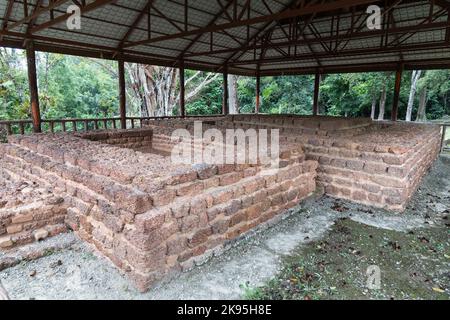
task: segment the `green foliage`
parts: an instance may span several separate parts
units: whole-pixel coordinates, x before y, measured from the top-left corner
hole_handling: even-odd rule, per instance
[[[117,115],[118,111],[118,90],[117,79],[106,70],[114,70],[114,64],[111,62],[103,61],[99,64],[83,58],[53,54],[40,54],[38,64],[41,110],[43,117],[48,119],[55,118],[76,118],[99,117],[111,117]]]
[[[252,77],[238,77],[238,97],[240,112],[243,113],[255,113],[256,98],[255,94],[256,90],[256,79]]]
[[[30,117],[30,111],[28,107],[29,96],[29,92],[26,67],[24,64],[24,52],[12,49],[0,48],[0,119],[26,119]]]
[[[418,91],[425,89],[427,90],[427,119],[433,120],[434,119],[439,119],[446,115],[450,115],[450,99],[449,95],[450,91],[450,70],[432,70],[426,72],[424,76],[419,80],[418,87]]]
[[[46,119],[67,118],[110,117],[118,115],[118,92],[117,69],[115,62],[55,54],[37,53],[38,82],[42,117]],[[387,92],[386,111],[385,118],[389,119],[393,101],[394,73],[384,73],[337,74],[323,75],[319,102],[321,114],[353,117],[370,116],[373,99],[377,101],[377,115],[382,90],[385,85]],[[261,77],[261,112],[275,114],[289,114],[308,115],[312,113],[314,82],[314,76]],[[30,119],[28,81],[25,55],[22,50],[0,48],[0,119]],[[186,70],[187,94],[200,88],[193,98],[187,101],[186,110],[188,115],[209,115],[222,113],[223,77],[201,72]],[[421,89],[427,89],[427,119],[438,119],[450,114],[450,70],[445,70],[422,71],[422,77],[419,81],[413,109],[413,120],[416,117]],[[255,109],[256,78],[239,76],[237,82],[237,91],[240,113],[253,113]],[[404,119],[410,92],[412,71],[404,71],[399,103],[399,118]],[[130,99],[128,103],[130,111],[135,109],[139,113],[140,105]]]
[[[56,54],[38,53],[37,58],[38,85],[42,118],[47,119],[68,118],[107,117],[118,115],[118,94],[117,75],[110,74],[109,70],[115,70],[115,63],[106,61],[95,62],[91,59]],[[28,80],[24,52],[19,50],[5,49],[0,49],[0,119],[25,119],[30,118]]]
[[[261,112],[273,114],[281,114],[285,113],[289,114],[308,115],[312,113],[314,77],[310,76],[285,76],[283,77],[263,77],[261,80],[261,93],[262,97],[261,106]]]
[[[186,103],[186,113],[189,115],[211,115],[218,114],[222,113],[223,89],[222,90],[223,83],[222,77],[216,77],[211,83],[203,88],[194,100]],[[189,83],[189,88],[194,91],[197,86],[199,87],[206,77],[210,76],[212,75],[205,72],[200,74],[200,76],[195,78],[193,83]],[[186,79],[190,79],[197,72],[192,70],[186,70]]]
[[[389,74],[379,73],[347,73],[345,74],[336,74],[324,76],[321,86],[321,99],[320,104],[324,110],[323,113],[332,116],[347,116],[351,117],[364,116],[370,116],[372,101],[374,98],[379,101],[382,91],[383,85],[386,85],[388,94],[387,99],[387,106],[389,106],[389,101],[392,101],[391,90],[388,89],[393,87],[393,81]]]

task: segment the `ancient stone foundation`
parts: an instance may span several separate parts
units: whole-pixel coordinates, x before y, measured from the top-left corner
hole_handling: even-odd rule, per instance
[[[21,177],[2,168],[0,170],[0,249],[6,249],[14,246],[23,245],[36,241],[43,240],[48,237],[56,235],[67,231],[65,223],[66,215],[66,208],[64,204],[64,199],[54,194],[49,186],[41,185]]]
[[[226,117],[179,120],[149,121],[144,128],[138,129],[69,134],[48,134],[10,137],[8,144],[0,144],[1,163],[0,182],[0,249],[9,249],[71,229],[86,241],[94,245],[130,277],[140,290],[147,290],[157,281],[192,267],[223,248],[236,239],[296,205],[319,188],[329,195],[391,210],[401,211],[439,152],[440,132],[436,126],[377,123],[364,119],[348,119],[316,117],[240,115]],[[234,165],[208,165],[200,163],[193,165],[173,164],[169,156],[175,143],[170,137],[174,129],[187,129],[192,134],[195,120],[203,120],[203,131],[213,127],[223,132],[227,129],[279,129],[282,148],[279,171],[270,171],[263,163]]]

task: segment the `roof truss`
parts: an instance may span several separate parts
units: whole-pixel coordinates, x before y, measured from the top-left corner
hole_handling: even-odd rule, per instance
[[[450,60],[450,1],[443,0],[271,0],[149,0],[132,2],[121,0],[1,0],[6,3],[0,9],[0,46],[22,47],[25,40],[33,40],[37,49],[42,50],[110,59],[122,58],[131,61],[171,66],[183,65],[187,68],[209,71],[221,71],[226,69],[231,73],[253,75],[298,73],[346,71],[358,69],[377,69],[402,64],[406,67],[416,65],[434,67]],[[81,30],[68,30],[63,23],[72,15],[65,10],[69,4],[77,4],[88,27]],[[378,30],[369,30],[366,25],[367,17],[366,8],[373,3],[382,9],[382,28]],[[111,19],[105,18],[105,10],[111,13]]]

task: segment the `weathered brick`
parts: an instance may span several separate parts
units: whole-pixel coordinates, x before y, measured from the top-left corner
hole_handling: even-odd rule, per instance
[[[182,222],[181,227],[181,231],[184,232],[188,232],[193,230],[199,226],[200,219],[198,215],[190,215],[181,219]]]
[[[192,199],[190,203],[190,214],[193,215],[198,215],[203,212],[206,212],[207,206],[207,204],[205,199],[203,196],[199,196],[197,197]]]
[[[231,217],[219,216],[213,221],[211,223],[212,230],[214,234],[223,234],[228,230],[230,222]]]
[[[152,210],[147,212],[143,214],[140,214],[135,217],[135,220],[136,228],[140,231],[144,232],[148,232],[160,227],[164,224],[166,215],[169,210],[170,209],[161,210],[163,209],[154,209]]]
[[[366,162],[364,166],[364,171],[368,173],[375,174],[385,174],[387,170],[387,166],[385,164],[379,163],[370,162]]]
[[[33,213],[26,213],[28,214],[23,214],[17,215],[13,217],[12,218],[12,224],[20,224],[32,221],[33,219]]]
[[[237,182],[241,179],[242,175],[236,172],[234,172],[222,176],[218,179],[220,179],[220,186],[225,186],[233,184]]]
[[[204,186],[203,182],[198,181],[196,182],[191,182],[179,185],[176,186],[176,192],[177,196],[183,197],[184,196],[189,196],[196,195],[202,192],[204,187]]]
[[[175,218],[180,218],[184,217],[188,215],[190,210],[190,203],[188,202],[183,201],[180,201],[173,203],[171,206],[172,213]]]
[[[188,239],[188,246],[191,248],[198,246],[206,242],[209,236],[212,235],[212,228],[210,227],[206,227],[208,228],[201,229],[192,234]]]
[[[12,247],[14,244],[12,240],[11,236],[8,236],[4,237],[0,237],[0,248],[4,249]]]
[[[44,240],[49,236],[49,232],[45,229],[40,229],[33,232],[33,236],[35,240],[35,241],[39,241]]]
[[[176,234],[167,240],[167,254],[170,255],[177,255],[186,250],[187,246],[187,237],[183,235]]]
[[[231,189],[225,188],[227,189],[218,190],[211,194],[214,200],[213,201],[214,205],[220,204],[228,201],[232,199],[233,195],[233,191]]]
[[[12,225],[7,227],[7,233],[10,234],[15,234],[21,232],[23,230],[23,226],[21,225]]]
[[[358,171],[363,170],[364,166],[364,162],[359,160],[347,160],[346,163],[346,167],[351,170],[355,170]]]
[[[176,194],[174,190],[167,189],[158,192],[154,195],[151,198],[155,207],[159,207],[167,205],[174,201]]]

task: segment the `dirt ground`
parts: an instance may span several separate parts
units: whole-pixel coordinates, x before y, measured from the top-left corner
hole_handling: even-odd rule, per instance
[[[448,215],[441,225],[405,232],[386,230],[365,225],[346,218],[340,219],[322,240],[310,244],[305,247],[299,248],[283,261],[284,268],[277,276],[262,287],[254,289],[248,287],[244,296],[251,299],[294,299],[298,300],[321,299],[417,299],[448,300],[450,296],[450,253],[449,228],[444,222],[448,221]],[[367,271],[370,266],[377,266],[380,271],[380,286],[373,289],[367,286],[368,276]]]
[[[240,299],[244,298],[259,299],[450,299],[450,245],[449,241],[450,179],[450,158],[440,158],[433,167],[403,214],[396,214],[326,197],[309,200],[284,216],[282,220],[269,229],[263,230],[240,242],[233,248],[221,255],[192,270],[161,284],[146,294],[141,294],[131,287],[124,276],[104,258],[96,254],[95,250],[70,235],[65,235],[67,245],[50,249],[51,245],[42,243],[47,253],[43,258],[33,261],[15,261],[14,266],[0,271],[0,279],[12,299]],[[381,290],[367,290],[367,268],[372,265],[378,266],[381,273]],[[0,255],[0,270],[5,258],[12,258]]]

